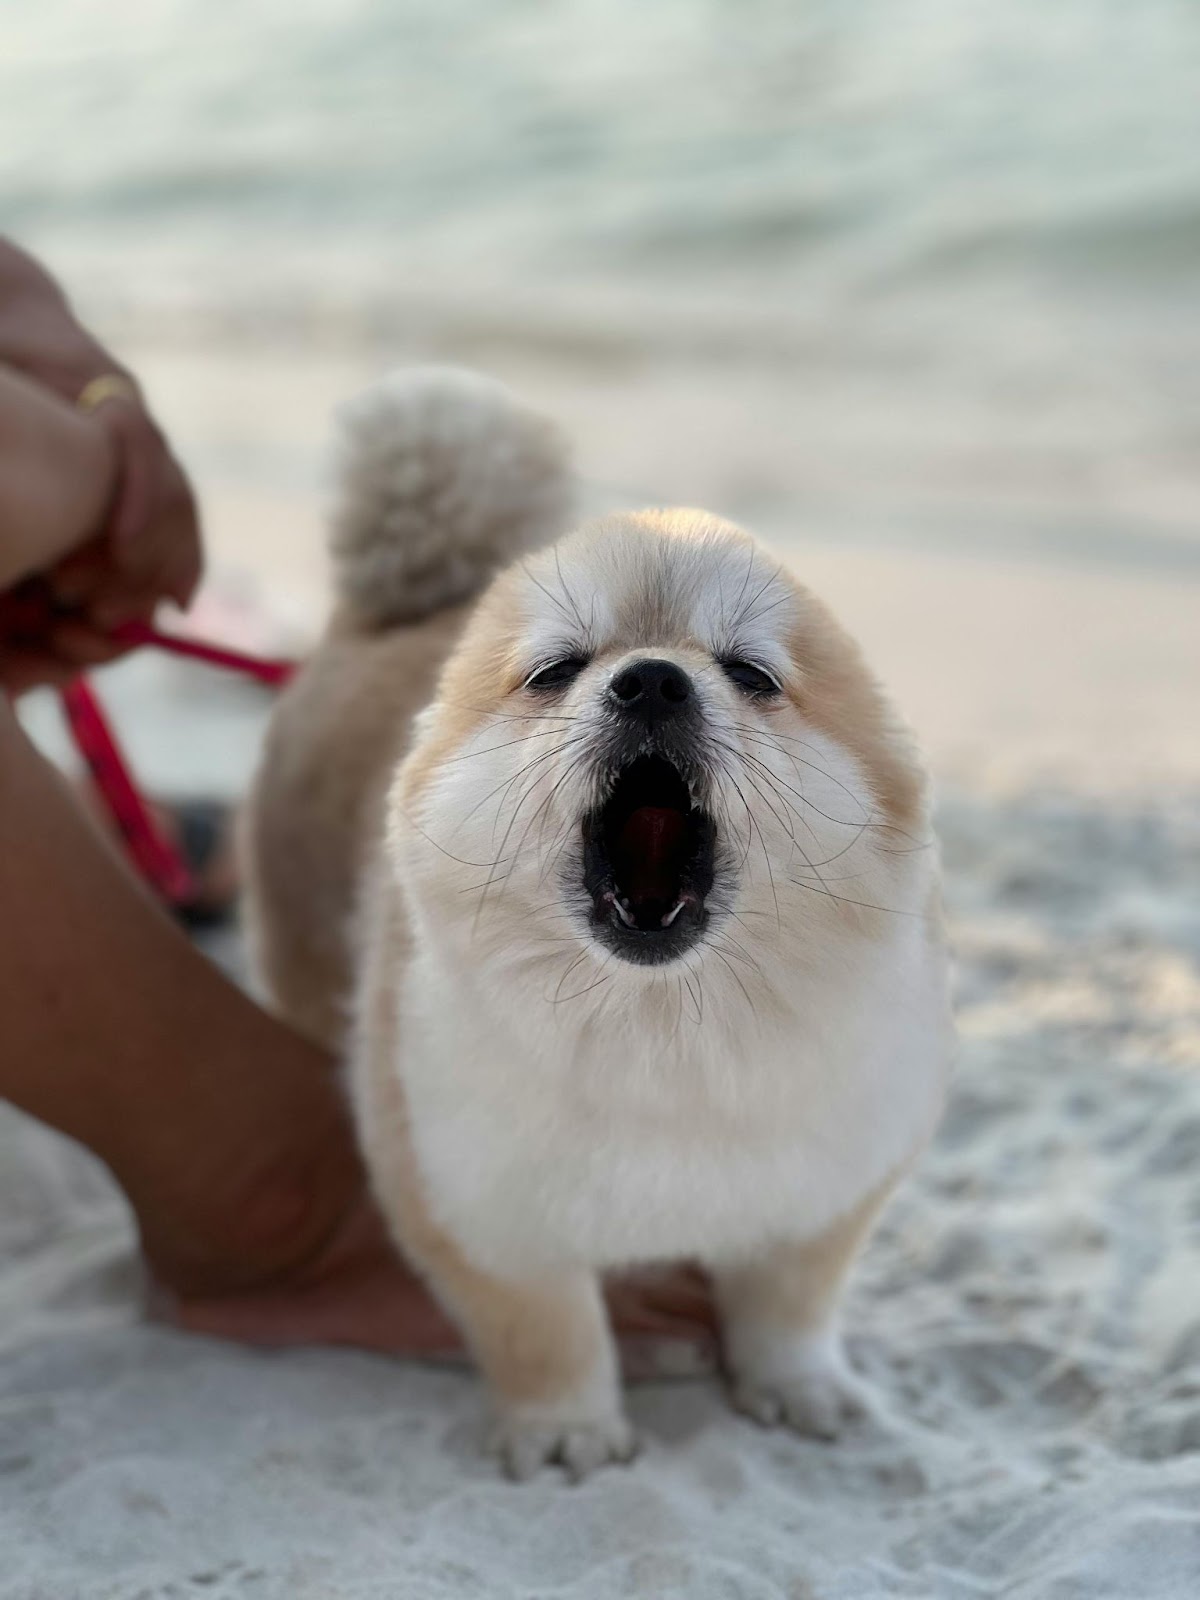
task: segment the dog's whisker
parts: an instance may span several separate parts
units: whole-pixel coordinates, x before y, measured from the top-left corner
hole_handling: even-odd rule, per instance
[[[567,768],[559,777],[526,826],[512,855],[508,871],[501,882],[501,893],[509,880],[518,860],[531,827],[543,810],[551,804],[563,786],[575,773],[583,758],[576,758],[568,763]],[[530,793],[541,779],[540,774],[538,779],[529,787],[519,801],[510,820],[500,847],[501,857],[521,809]],[[482,892],[475,919],[476,928],[493,881],[489,879]]]
[[[888,915],[924,922],[931,921],[931,913],[922,911],[918,912],[880,905],[876,903],[859,900],[838,894],[826,888],[805,882],[800,879],[789,879],[793,885],[815,894],[822,895],[836,902]]]
[[[836,817],[817,806],[802,790],[794,789],[776,774],[772,774],[774,780],[816,814],[835,825],[858,828],[871,826],[871,816],[861,798],[845,784],[830,774],[821,771],[821,776],[833,782],[855,801],[863,815],[852,819]],[[761,748],[777,748],[769,738],[757,739],[752,730],[742,735]],[[744,759],[763,765],[760,758],[748,752],[743,752]],[[787,759],[796,764],[795,758],[786,752],[778,751]],[[812,762],[802,764],[812,766]]]
[[[565,723],[573,723],[583,719],[577,714],[552,712],[548,709],[540,709],[535,712],[518,713],[502,711],[493,704],[483,704],[447,699],[441,702],[449,708],[477,713],[488,722],[531,722],[544,723],[550,721]]]
[[[740,990],[748,1005],[753,1009],[754,1003],[742,979],[733,967],[728,957],[716,942],[710,942],[710,946],[715,956],[722,961]]]
[[[556,727],[541,730],[522,735],[517,738],[500,743],[481,747],[447,759],[446,766],[453,766],[488,755],[492,755],[529,742],[536,739],[559,736],[562,730]]]
[[[757,832],[768,877],[778,923],[782,927],[782,919],[772,866],[768,849],[761,828],[757,826],[750,804],[737,780],[726,765],[726,775],[736,792],[745,810],[749,834],[748,841],[747,862],[753,845],[753,835]]]
[[[552,761],[562,754],[563,750],[571,744],[582,742],[582,736],[572,736],[552,750],[539,751],[510,777],[502,781],[484,795],[455,825],[455,832],[459,831],[495,794],[510,791],[532,770],[543,763]],[[504,802],[503,797],[497,811],[497,818],[502,809]],[[493,840],[495,835],[495,824],[493,830]]]
[[[807,822],[779,793],[771,778],[770,774],[757,763],[747,762],[747,779],[778,818],[778,813],[775,813],[754,776],[754,770],[762,770],[764,780],[788,810],[807,826],[814,839],[818,839],[816,833]],[[794,847],[810,870],[816,871],[815,867],[803,846],[797,840],[793,829],[788,828],[781,822],[789,836]],[[821,875],[817,871],[818,879]]]

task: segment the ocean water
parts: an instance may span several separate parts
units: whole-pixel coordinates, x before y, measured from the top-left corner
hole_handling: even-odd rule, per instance
[[[0,215],[14,232],[112,248],[153,243],[183,259],[254,253],[291,262],[290,282],[331,253],[366,255],[410,280],[423,270],[523,282],[605,278],[777,292],[883,291],[903,281],[952,278],[1007,264],[1151,297],[1185,287],[1200,259],[1200,11],[1188,0],[754,0],[107,0],[0,0]]]
[[[874,447],[894,416],[892,459],[918,415],[928,437],[951,440],[965,488],[1005,485],[1048,458],[1062,504],[1077,480],[1093,508],[1113,477],[1139,538],[1151,527],[1188,541],[1200,520],[1200,7],[1188,0],[346,0],[0,0],[0,225],[45,253],[96,316],[136,332],[200,328],[205,341],[398,339],[413,325],[440,329],[438,348],[466,358],[505,341],[583,371],[701,361],[707,384],[729,368],[795,375],[853,456],[860,413],[870,411],[864,473],[896,473]]]

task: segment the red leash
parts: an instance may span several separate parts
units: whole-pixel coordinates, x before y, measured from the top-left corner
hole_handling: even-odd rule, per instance
[[[59,692],[71,735],[122,837],[131,860],[141,876],[171,905],[185,905],[195,893],[187,863],[173,842],[163,833],[141,792],[93,688],[81,677]],[[133,623],[116,630],[118,639],[138,646],[151,647],[245,675],[273,688],[283,686],[295,670],[294,662],[263,658],[197,640],[161,632],[147,624]]]
[[[259,657],[192,638],[165,633],[148,624],[133,622],[117,628],[114,635],[120,641],[140,646],[149,646],[249,676],[271,687],[280,687],[293,675],[297,664],[288,660]]]

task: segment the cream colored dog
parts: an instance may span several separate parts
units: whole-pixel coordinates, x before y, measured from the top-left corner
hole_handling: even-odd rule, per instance
[[[317,1038],[349,1049],[353,1105],[379,1200],[402,1247],[461,1325],[492,1392],[503,1459],[517,1477],[555,1460],[577,1475],[633,1451],[597,1274],[627,1263],[698,1257],[715,1275],[734,1400],[758,1419],[831,1436],[860,1395],[842,1355],[836,1312],[847,1273],[889,1191],[930,1134],[942,1102],[950,1043],[937,870],[919,757],[858,651],[822,605],[745,533],[711,516],[681,511],[614,516],[571,532],[564,448],[549,425],[482,378],[430,370],[382,384],[352,411],[333,546],[339,601],[326,638],[277,709],[251,813],[252,897],[262,970],[281,1012]]]

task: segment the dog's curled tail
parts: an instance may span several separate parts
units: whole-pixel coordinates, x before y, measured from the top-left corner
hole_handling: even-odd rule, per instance
[[[330,543],[336,588],[343,619],[368,632],[410,622],[473,596],[499,569],[522,552],[567,530],[575,496],[566,440],[550,420],[525,406],[501,383],[478,374],[449,367],[415,367],[392,374],[349,403],[341,413],[342,437]]]

